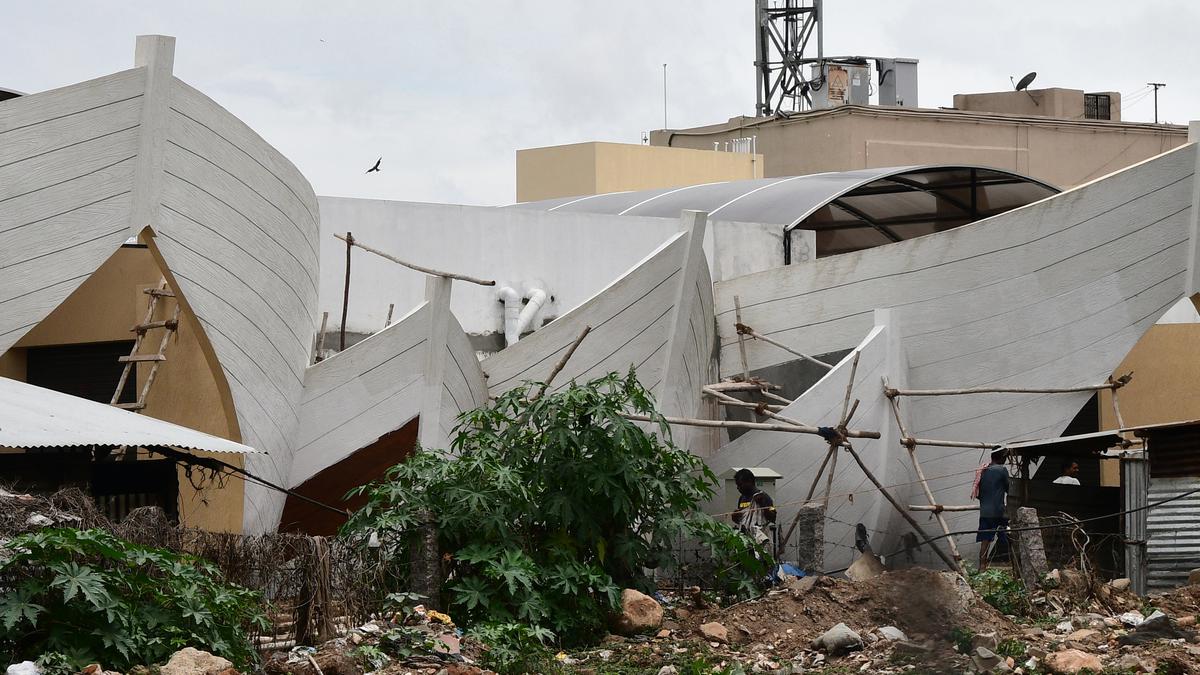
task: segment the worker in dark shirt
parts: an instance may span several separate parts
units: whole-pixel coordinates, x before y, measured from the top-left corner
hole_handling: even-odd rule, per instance
[[[980,543],[979,571],[987,569],[988,553],[992,541],[998,538],[999,543],[1007,543],[1007,535],[1005,529],[1008,524],[1005,508],[1005,499],[1009,489],[1009,472],[1006,465],[1007,451],[1003,449],[997,449],[991,453],[991,463],[981,474],[979,485],[980,517],[976,541]]]
[[[737,511],[732,514],[732,519],[739,529],[760,544],[764,544],[771,539],[766,533],[769,524],[775,523],[777,515],[772,499],[768,494],[757,487],[755,476],[748,468],[738,469],[734,476],[735,484],[739,492]]]

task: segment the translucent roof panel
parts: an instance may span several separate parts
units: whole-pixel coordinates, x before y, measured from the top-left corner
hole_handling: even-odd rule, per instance
[[[781,178],[769,178],[531,202],[506,207],[565,212],[579,212],[676,218],[683,209],[706,210],[712,220],[779,224],[785,231],[798,228],[817,231],[817,256],[833,255],[947,230],[1052,196],[1059,190],[1033,179],[999,169],[955,165],[878,168]]]

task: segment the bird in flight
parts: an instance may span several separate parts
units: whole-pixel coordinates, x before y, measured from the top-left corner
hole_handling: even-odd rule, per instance
[[[382,160],[381,156],[370,169],[368,169],[366,173],[376,172],[380,172],[380,165]]]

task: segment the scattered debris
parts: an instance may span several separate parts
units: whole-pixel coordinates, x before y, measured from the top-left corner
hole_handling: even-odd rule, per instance
[[[698,631],[705,639],[723,644],[728,643],[728,632],[725,626],[717,622],[709,622],[699,626]]]
[[[31,661],[24,661],[19,663],[7,666],[6,675],[41,675],[41,671],[35,663]],[[1,496],[6,496],[12,493],[5,493]]]
[[[813,648],[821,649],[830,654],[836,655],[862,649],[864,644],[860,635],[852,630],[844,623],[838,623],[812,642]]]

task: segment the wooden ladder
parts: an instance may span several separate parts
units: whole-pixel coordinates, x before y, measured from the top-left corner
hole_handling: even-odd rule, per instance
[[[145,288],[142,292],[150,296],[147,311],[142,322],[130,329],[136,334],[134,345],[129,355],[118,358],[124,367],[110,404],[119,408],[136,412],[145,408],[147,398],[158,371],[160,365],[167,360],[164,354],[170,338],[177,331],[180,307],[176,300],[172,318],[158,321],[153,320],[159,298],[175,298],[174,294],[168,288],[166,280],[162,277],[157,288]],[[130,375],[134,371],[136,363],[149,362],[153,365],[135,403],[118,403]],[[147,332],[156,329],[163,329],[163,333],[156,353],[150,354],[139,353]]]

